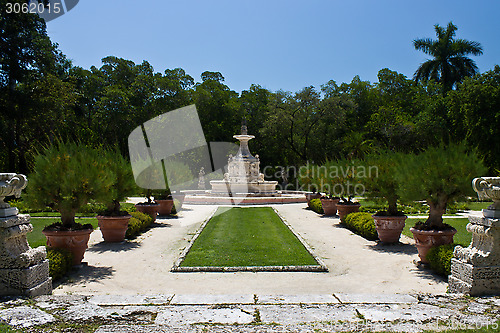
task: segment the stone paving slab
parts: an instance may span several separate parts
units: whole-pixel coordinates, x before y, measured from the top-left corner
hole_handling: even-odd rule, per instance
[[[175,295],[170,302],[170,304],[175,305],[203,305],[226,304],[254,304],[255,302],[253,294],[241,295],[193,295],[186,294],[182,295]]]
[[[418,299],[410,295],[392,294],[355,294],[335,293],[334,295],[339,299],[341,303],[375,303],[373,304],[382,303],[394,304],[403,303],[414,303],[418,302]]]
[[[97,295],[90,298],[89,302],[99,305],[104,306],[131,305],[135,305],[158,304],[167,304],[171,301],[174,296],[173,294],[170,295]]]
[[[195,307],[183,307],[169,306],[159,313],[155,321],[155,325],[166,325],[175,327],[198,323],[239,324],[248,324],[254,321],[254,315],[251,313],[245,312],[238,308],[221,308]]]
[[[37,309],[27,306],[21,306],[17,307],[6,309],[0,311],[0,322],[4,322],[11,326],[26,328],[38,325],[42,325],[56,321],[55,317],[39,309]]]
[[[354,321],[360,320],[357,316],[355,308],[351,305],[327,305],[319,304],[317,305],[290,305],[282,306],[276,305],[262,306],[258,307],[261,322],[269,324],[271,323],[288,324],[297,324],[307,322]]]
[[[324,294],[312,295],[306,294],[304,295],[257,295],[257,304],[332,304],[339,303],[339,300],[332,295]]]
[[[452,310],[424,304],[356,304],[356,309],[363,318],[369,321],[381,322],[392,321],[407,321],[422,322],[430,320],[449,320],[453,315],[457,315],[459,313]]]

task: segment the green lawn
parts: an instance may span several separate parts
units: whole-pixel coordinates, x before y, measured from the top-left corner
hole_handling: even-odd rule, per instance
[[[466,226],[469,222],[467,218],[444,218],[444,222],[451,225],[458,230],[454,237],[454,242],[461,245],[465,246],[469,246],[472,236],[472,234],[466,231]],[[406,220],[406,224],[404,229],[403,234],[409,237],[413,238],[413,234],[411,233],[409,229],[414,226],[416,222],[424,220],[422,219],[414,218],[410,218]]]
[[[221,207],[209,222],[196,240],[180,267],[211,266],[227,267],[250,266],[260,266],[319,265],[313,257],[273,210],[269,207],[249,208],[225,208]]]
[[[40,246],[46,246],[46,239],[42,232],[43,228],[46,226],[56,222],[60,222],[60,219],[56,218],[32,218],[31,223],[33,226],[33,232],[27,234],[27,238],[29,243],[32,248]],[[94,227],[94,229],[97,228],[97,223],[98,225],[97,219],[93,218],[87,219],[78,219],[77,217],[76,222],[83,224],[91,223]]]
[[[480,211],[483,209],[485,209],[493,203],[491,202],[467,202],[464,204],[466,204],[469,209],[469,210]]]

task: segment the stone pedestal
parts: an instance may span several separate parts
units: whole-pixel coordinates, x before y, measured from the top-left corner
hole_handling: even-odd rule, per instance
[[[467,226],[467,231],[472,233],[472,241],[468,248],[457,246],[454,251],[454,256],[451,263],[451,274],[449,278],[449,291],[453,293],[462,293],[474,296],[485,295],[500,295],[500,219],[496,218],[482,217],[474,217],[469,217],[470,222]]]
[[[44,294],[51,294],[52,290],[52,282],[49,276],[49,263],[46,257],[46,249],[42,246],[34,249],[30,248],[26,238],[27,233],[32,231],[33,227],[30,223],[30,215],[17,215],[0,218],[0,295],[13,295],[36,296]]]

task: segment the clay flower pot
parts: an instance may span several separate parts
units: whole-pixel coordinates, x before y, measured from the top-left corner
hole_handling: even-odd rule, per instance
[[[341,222],[344,222],[345,217],[349,214],[355,212],[359,212],[359,209],[361,205],[359,203],[353,204],[345,204],[337,203],[337,208],[339,219],[340,217]]]
[[[382,216],[372,215],[380,241],[387,243],[397,243],[404,228],[407,216]]]
[[[46,236],[47,240],[47,246],[51,248],[61,248],[69,250],[73,255],[73,265],[79,265],[83,259],[85,251],[87,248],[90,235],[93,231],[92,229],[83,229],[85,230],[63,231],[41,231]]]
[[[440,245],[449,244],[453,243],[453,236],[457,231],[456,229],[441,231],[431,231],[419,230],[414,228],[410,228],[410,230],[413,234],[417,248],[420,259],[422,263],[429,263],[426,257],[428,252],[432,248]]]
[[[182,207],[186,194],[184,193],[175,193],[173,194],[172,195],[173,199],[178,200],[179,202],[179,207],[176,207],[179,211]]]
[[[316,193],[306,193],[305,196],[307,201],[308,207],[309,205],[311,200],[314,199],[320,199],[322,195],[318,192],[314,192]]]
[[[337,214],[337,204],[339,201],[339,199],[321,198],[321,202],[324,213],[324,215],[329,216],[333,216]]]
[[[125,216],[97,216],[98,224],[101,231],[103,237],[106,242],[120,242],[124,240],[126,232],[128,228],[128,223],[131,217],[129,214]]]
[[[158,203],[158,214],[161,216],[166,216],[170,214],[173,206],[174,204],[174,200],[172,199],[166,199],[162,200],[155,200],[156,203]]]
[[[156,221],[159,205],[158,203],[153,203],[149,204],[145,203],[141,203],[135,205],[137,211],[150,215],[152,218],[154,223]]]

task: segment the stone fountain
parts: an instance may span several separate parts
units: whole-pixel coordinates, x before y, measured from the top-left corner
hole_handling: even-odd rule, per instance
[[[230,155],[228,161],[228,172],[224,174],[224,179],[220,180],[210,181],[212,189],[211,193],[216,195],[245,196],[276,196],[280,194],[276,191],[277,181],[264,181],[264,174],[260,173],[260,161],[258,155],[252,156],[247,143],[256,136],[248,135],[247,130],[246,122],[243,122],[240,135],[232,136],[239,141],[240,146],[238,151],[235,156]]]
[[[50,294],[52,291],[52,282],[49,276],[49,263],[46,257],[46,251],[44,246],[33,249],[28,245],[26,235],[34,229],[30,222],[30,216],[27,214],[19,214],[17,209],[4,202],[6,196],[14,196],[19,197],[22,190],[27,186],[27,180],[25,176],[21,174],[11,173],[0,173],[0,295],[14,295],[35,296],[45,294]]]
[[[482,216],[469,216],[469,223],[467,226],[467,231],[472,233],[472,240],[470,245],[466,248],[459,246],[455,247],[454,254],[451,263],[451,275],[449,278],[449,288],[450,292],[469,294],[473,296],[486,295],[500,295],[500,177],[484,177],[480,178],[475,178],[472,183],[473,189],[477,192],[480,199],[492,199],[494,203],[482,211]]]

